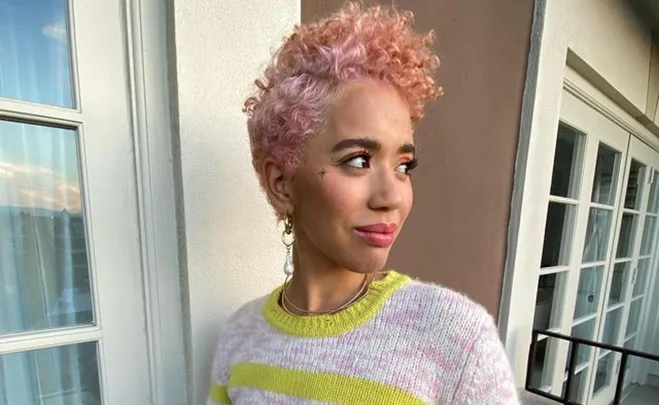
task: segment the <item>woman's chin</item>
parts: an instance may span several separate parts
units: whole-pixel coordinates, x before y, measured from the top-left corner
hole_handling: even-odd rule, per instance
[[[388,254],[386,255],[378,255],[377,257],[373,257],[369,260],[365,262],[363,259],[357,262],[350,265],[345,266],[345,268],[355,273],[364,274],[372,274],[377,273],[383,270],[386,264],[388,258]]]

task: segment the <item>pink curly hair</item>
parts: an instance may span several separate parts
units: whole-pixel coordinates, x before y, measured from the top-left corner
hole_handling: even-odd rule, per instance
[[[408,11],[399,11],[392,7],[376,6],[364,9],[360,4],[348,3],[342,10],[317,22],[296,26],[293,34],[285,39],[265,71],[263,79],[256,80],[257,94],[247,99],[244,105],[252,153],[252,163],[267,194],[266,181],[261,174],[261,165],[266,157],[271,156],[281,164],[285,172],[292,173],[300,166],[306,142],[321,130],[329,107],[339,97],[341,85],[368,77],[394,86],[410,106],[410,117],[415,122],[422,118],[426,102],[442,95],[442,89],[435,84],[432,74],[439,65],[439,58],[430,50],[435,37],[432,31],[420,35],[412,32],[413,14]],[[277,213],[278,220],[283,218],[283,213]]]

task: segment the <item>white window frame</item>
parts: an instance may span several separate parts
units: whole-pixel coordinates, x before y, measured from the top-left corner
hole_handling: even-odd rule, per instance
[[[129,381],[130,392],[124,392],[121,399],[126,405],[148,403],[170,405],[186,404],[186,369],[178,249],[176,197],[180,188],[175,175],[176,163],[173,120],[176,106],[170,105],[171,77],[175,77],[175,58],[168,58],[168,42],[174,26],[169,24],[171,9],[169,3],[156,0],[119,0],[108,5],[118,20],[110,20],[98,28],[120,39],[128,64],[125,68],[125,75],[117,75],[128,82],[104,82],[103,94],[113,94],[111,89],[123,89],[128,84],[129,104],[128,122],[119,123],[131,130],[132,140],[113,148],[119,151],[133,151],[133,157],[125,153],[125,160],[117,163],[134,177],[135,189],[122,189],[118,200],[137,207],[137,216],[112,222],[117,232],[130,228],[130,239],[138,240],[139,245],[126,254],[126,260],[116,262],[128,272],[135,268],[121,263],[140,261],[142,286],[135,286],[131,296],[140,295],[144,305],[132,310],[121,308],[115,318],[129,314],[133,320],[131,330],[113,329],[102,333],[113,335],[111,354],[121,349],[121,342],[116,336],[130,336],[134,330],[146,331],[148,365],[144,368],[126,363],[125,371],[108,376],[102,383],[102,391],[107,393],[106,383],[120,384]],[[22,101],[0,100],[0,110],[4,115],[23,120],[33,117],[38,121],[76,127],[82,132],[80,113],[75,110],[57,109],[57,119],[43,118],[52,115],[53,106],[26,105]],[[82,339],[97,340],[101,329],[92,327],[74,340],[75,331],[63,330],[40,332],[28,340],[22,335],[3,339],[2,352],[11,352],[29,347],[47,348]],[[83,57],[98,53],[98,45],[84,38],[77,38],[77,48],[86,50]],[[116,255],[121,246],[102,246],[102,253],[90,251],[90,263],[100,260],[99,256]],[[93,286],[96,307],[99,293],[108,279],[98,275]],[[122,90],[108,98],[107,103],[115,103],[123,108],[126,93]],[[99,374],[104,375],[103,349],[107,342],[100,341],[99,346]],[[91,76],[89,66],[86,72],[77,72],[84,76],[88,88]],[[82,154],[81,165],[91,167],[90,159]],[[89,196],[86,192],[84,204],[89,207]],[[83,188],[87,189],[87,178],[83,176]],[[75,41],[70,52],[76,53]],[[91,199],[104,199],[102,194]],[[77,60],[73,57],[74,73]],[[103,62],[93,60],[91,65]],[[74,6],[82,9],[82,3]],[[107,405],[109,398],[103,398]]]
[[[177,218],[183,216],[176,208],[177,197],[181,190],[181,185],[175,174],[179,168],[177,153],[174,140],[178,135],[173,124],[176,117],[176,105],[170,92],[175,91],[176,59],[168,43],[173,36],[173,8],[170,3],[157,0],[123,0],[126,13],[126,34],[129,57],[129,72],[133,119],[133,130],[136,154],[137,196],[140,221],[141,247],[145,290],[146,324],[150,362],[151,404],[178,405],[187,403],[186,384],[188,378],[184,352],[184,338],[180,265]]]
[[[536,0],[525,91],[523,100],[518,152],[509,228],[509,241],[500,308],[499,327],[519,388],[524,386],[533,319],[535,303],[543,240],[545,222],[553,165],[555,147],[563,88],[595,110],[653,148],[659,151],[659,138],[639,122],[625,109],[611,100],[599,89],[578,73],[586,65],[571,50],[568,21],[569,1]],[[648,325],[641,347],[647,347],[651,333],[659,323],[659,313],[651,315],[646,310],[646,318],[640,321]],[[637,373],[642,384],[647,377],[647,370]],[[655,285],[656,271],[651,281]],[[658,305],[656,297],[653,305]]]

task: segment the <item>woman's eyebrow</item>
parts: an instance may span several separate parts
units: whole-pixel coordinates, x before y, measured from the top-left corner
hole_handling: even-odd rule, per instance
[[[381,145],[378,141],[365,137],[360,138],[350,138],[339,141],[332,149],[332,152],[338,152],[347,149],[355,147],[360,147],[373,152],[377,151],[381,149]],[[407,143],[399,147],[398,153],[402,154],[415,154],[415,146],[410,143]]]
[[[336,152],[355,147],[360,147],[368,150],[373,152],[378,150],[382,147],[378,141],[368,138],[363,137],[361,138],[352,138],[344,139],[340,141],[332,147],[332,152]]]

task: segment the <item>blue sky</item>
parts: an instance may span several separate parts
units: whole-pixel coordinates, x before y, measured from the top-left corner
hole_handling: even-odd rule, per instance
[[[69,108],[73,107],[70,60],[66,18],[67,13],[65,0],[0,0],[0,97]],[[73,131],[0,121],[0,205],[28,205],[58,209],[71,205],[77,205],[64,190],[75,190],[78,184],[77,158],[75,137]],[[7,186],[12,197],[7,197]]]
[[[33,102],[57,105],[65,107],[72,107],[72,99],[69,50],[67,34],[66,19],[67,14],[65,0],[0,0],[0,95],[5,98],[20,99]]]

